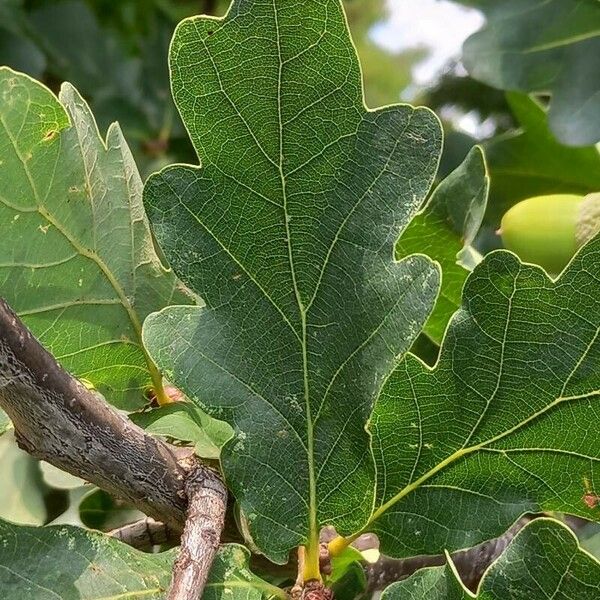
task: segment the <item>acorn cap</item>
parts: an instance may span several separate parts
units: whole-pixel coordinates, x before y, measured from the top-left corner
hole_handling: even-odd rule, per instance
[[[600,232],[600,192],[595,192],[587,195],[580,204],[575,231],[577,246],[580,247]]]

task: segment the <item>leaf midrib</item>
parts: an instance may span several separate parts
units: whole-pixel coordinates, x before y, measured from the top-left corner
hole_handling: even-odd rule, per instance
[[[531,54],[568,46],[590,39],[600,36],[600,29],[598,30],[594,30],[569,37],[556,40],[528,48],[526,48],[521,51],[516,51],[514,53]]]
[[[307,428],[307,455],[309,482],[309,516],[308,549],[307,561],[316,564],[307,564],[308,570],[316,569],[317,577],[319,572],[319,534],[317,512],[317,496],[314,449],[314,427],[310,402],[310,392],[308,368],[307,335],[307,313],[300,294],[295,271],[287,206],[287,197],[286,178],[283,165],[284,161],[282,104],[281,93],[284,62],[282,58],[280,28],[276,0],[271,3],[273,7],[278,55],[278,75],[277,94],[279,141],[279,158],[278,169],[280,177],[286,239],[292,282],[301,322],[301,339],[304,398]]]
[[[512,434],[521,429],[534,420],[542,416],[555,407],[566,402],[585,399],[600,396],[600,390],[595,390],[585,394],[569,396],[560,396],[538,411],[511,428],[491,438],[473,446],[459,449],[442,461],[437,464],[419,478],[407,485],[399,492],[389,500],[380,506],[372,515],[367,524],[356,536],[368,531],[370,526],[388,510],[403,498],[415,490],[438,473],[460,459],[481,450],[495,450],[502,453],[502,450],[486,448],[490,445]]]

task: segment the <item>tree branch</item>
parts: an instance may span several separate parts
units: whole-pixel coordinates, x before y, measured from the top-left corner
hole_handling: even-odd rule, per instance
[[[5,302],[0,299],[0,405],[12,420],[18,445],[33,456],[46,461],[63,470],[91,482],[110,493],[132,504],[145,513],[181,532],[185,520],[186,500],[184,481],[186,473],[179,463],[175,448],[149,435],[106,403],[95,393],[89,390],[59,366],[53,356],[44,349]]]
[[[521,528],[536,516],[532,515],[526,515],[520,519],[502,536],[482,543],[472,548],[452,554],[452,559],[463,582],[474,593],[485,570],[499,557]],[[384,589],[392,583],[405,579],[413,574],[418,570],[427,567],[446,565],[446,558],[441,555],[424,556],[402,559],[394,559],[382,555],[377,562],[366,567],[368,585],[366,598]]]
[[[188,496],[188,515],[181,541],[180,551],[173,568],[173,577],[167,600],[199,600],[199,590],[203,590],[215,555],[218,549],[227,506],[227,491],[221,479],[206,468],[202,470],[197,470],[186,481],[186,488]]]
[[[155,546],[178,541],[180,536],[174,534],[165,524],[154,520],[150,516],[110,531],[107,534],[137,549],[148,551]]]
[[[202,464],[190,448],[177,448],[149,435],[66,372],[40,344],[4,300],[0,300],[0,406],[12,420],[18,445],[33,456],[92,483],[127,502],[159,521],[146,530],[146,536],[162,524],[165,532],[183,533],[181,553],[175,564],[172,588],[169,596],[171,600],[196,599],[200,596],[218,546],[223,526],[227,495],[225,486],[216,472]],[[130,530],[119,534],[134,539],[135,527],[131,526]]]

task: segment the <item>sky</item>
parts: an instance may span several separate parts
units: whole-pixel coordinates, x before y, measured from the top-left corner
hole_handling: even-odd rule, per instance
[[[431,85],[435,81],[436,76],[450,59],[460,56],[461,47],[466,38],[480,28],[485,20],[479,11],[459,5],[447,0],[387,0],[389,18],[374,26],[371,32],[371,37],[376,44],[396,53],[411,49],[428,49],[427,55],[415,64],[412,72],[414,85],[403,92],[402,98],[409,101],[418,93],[418,89]]]

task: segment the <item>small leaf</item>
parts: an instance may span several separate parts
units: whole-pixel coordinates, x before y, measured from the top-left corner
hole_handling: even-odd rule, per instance
[[[81,502],[90,492],[93,488],[89,485],[85,485],[67,490],[67,508],[57,517],[48,523],[50,525],[74,525],[80,527],[84,527],[80,517],[79,508]]]
[[[582,548],[589,552],[593,556],[600,561],[600,523],[589,522],[577,529],[577,534],[581,544]]]
[[[82,522],[86,527],[102,531],[109,531],[144,518],[144,514],[119,500],[116,499],[104,491],[99,489],[93,489],[81,499],[79,506],[79,516]]]
[[[112,402],[122,408],[134,408],[144,404],[142,390],[149,385],[160,386],[160,375],[141,344],[141,325],[146,315],[171,303],[188,303],[190,298],[179,289],[175,276],[162,265],[155,251],[141,202],[142,183],[128,148],[117,125],[110,126],[106,141],[101,138],[89,109],[73,87],[64,83],[59,100],[44,86],[7,68],[0,68],[0,248],[0,291],[44,345],[52,352],[66,369],[91,382]]]
[[[226,544],[221,546],[211,569],[210,575],[201,600],[259,600],[263,595],[267,597],[277,596],[285,598],[288,596],[284,592],[262,580],[252,573],[249,568],[250,553],[245,547],[237,544]]]
[[[341,554],[332,558],[331,563],[332,570],[331,575],[327,577],[326,584],[332,591],[336,600],[353,600],[363,593],[367,586],[367,580],[365,572],[361,563],[364,559],[362,554],[356,549],[350,546],[344,550]]]
[[[7,431],[12,427],[12,424],[10,420],[6,414],[1,408],[0,411],[0,435],[1,435]]]
[[[598,520],[598,511],[585,498],[600,491],[593,486],[600,480],[600,437],[595,434],[600,410],[600,236],[583,248],[555,283],[537,266],[521,264],[514,254],[503,251],[492,253],[474,270],[464,287],[463,305],[449,325],[437,364],[431,369],[410,354],[405,357],[385,385],[375,407],[371,425],[378,476],[377,507],[368,530],[378,533],[383,553],[399,557],[458,550],[502,534],[522,513],[558,511]]]
[[[174,98],[203,166],[170,166],[147,181],[144,196],[157,239],[180,278],[207,301],[208,309],[173,307],[151,316],[144,326],[144,341],[169,380],[205,411],[232,426],[236,435],[222,448],[221,461],[228,482],[250,524],[252,539],[270,559],[285,563],[290,548],[307,543],[311,576],[317,577],[318,533],[325,523],[346,534],[366,523],[374,491],[374,467],[365,425],[381,383],[426,321],[437,293],[439,277],[436,267],[424,255],[394,262],[393,245],[428,193],[440,156],[441,134],[439,122],[429,110],[402,105],[369,112],[363,103],[360,68],[339,0],[312,2],[273,2],[269,0],[235,0],[224,20],[202,17],[183,20],[172,40],[170,60]]]
[[[352,564],[360,564],[363,560],[362,552],[352,546],[347,546],[342,552],[331,559],[331,573],[327,579],[328,584],[334,583],[342,579]]]
[[[195,406],[187,402],[177,402],[148,411],[129,414],[131,420],[149,433],[194,444],[196,453],[201,457],[215,459],[219,458],[221,447],[234,435],[231,427],[226,423],[212,418]]]
[[[463,50],[463,62],[473,77],[498,88],[528,92],[552,93],[549,115],[550,125],[556,137],[564,143],[575,146],[591,145],[600,140],[600,37],[600,4],[595,0],[520,0],[516,2],[479,2],[486,15],[486,25],[465,42]]]
[[[483,600],[501,600],[516,599],[539,600],[589,600],[600,597],[600,563],[580,547],[574,534],[565,526],[551,519],[540,518],[529,523],[515,537],[504,552],[485,573],[476,594],[469,593],[461,583],[449,557],[447,566],[423,569],[408,579],[391,585],[383,592],[381,600],[466,600],[476,598]]]
[[[435,343],[440,344],[446,326],[452,315],[460,305],[462,288],[470,270],[480,258],[471,245],[478,231],[485,213],[489,183],[483,154],[480,148],[474,146],[461,165],[439,184],[425,207],[411,222],[396,245],[396,258],[399,260],[414,253],[423,253],[440,263],[442,270],[442,284],[435,308],[424,327],[424,331]]]

